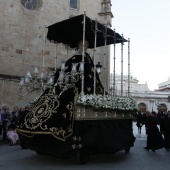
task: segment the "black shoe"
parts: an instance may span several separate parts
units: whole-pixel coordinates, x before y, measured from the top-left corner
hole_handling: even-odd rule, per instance
[[[155,149],[152,149],[153,152],[155,152]]]
[[[149,148],[148,147],[144,147],[144,149],[149,151]]]

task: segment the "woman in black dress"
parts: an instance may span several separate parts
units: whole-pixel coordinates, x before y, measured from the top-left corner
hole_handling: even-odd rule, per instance
[[[144,149],[148,150],[150,149],[154,152],[156,152],[154,151],[160,149],[164,147],[164,140],[157,126],[157,122],[155,117],[154,117],[152,113],[148,112],[146,114],[146,118],[145,125],[146,125],[148,129],[147,132],[148,130],[147,139],[147,145]]]

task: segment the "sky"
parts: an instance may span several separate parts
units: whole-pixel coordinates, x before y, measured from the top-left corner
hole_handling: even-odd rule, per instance
[[[158,84],[164,82],[168,80],[170,76],[170,13],[170,0],[111,0],[113,6],[111,7],[114,18],[112,20],[112,29],[115,29],[118,34],[123,34],[124,38],[126,39],[130,38],[130,75],[139,80],[139,84],[143,84],[147,83],[150,90],[158,89]],[[128,74],[128,43],[125,43],[123,47],[123,74],[126,75]],[[121,45],[117,43],[116,48],[116,67],[115,69],[117,74],[121,74]],[[113,70],[113,51],[112,49],[111,64],[111,70]]]

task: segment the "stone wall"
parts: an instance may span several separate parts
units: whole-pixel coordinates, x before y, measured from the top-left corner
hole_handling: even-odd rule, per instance
[[[97,18],[100,22],[103,21],[104,23],[104,18],[99,15],[101,11],[101,6],[102,0],[90,1],[92,0],[79,0],[78,10],[70,10],[69,4],[69,0],[39,0],[40,5],[37,9],[31,11],[26,9],[21,5],[20,0],[14,0],[8,1],[0,0],[1,5],[0,6],[0,58],[1,67],[0,68],[0,74],[10,75],[15,76],[22,77],[26,74],[27,70],[33,71],[35,67],[38,67],[40,73],[42,69],[43,59],[43,50],[44,52],[44,67],[46,75],[55,67],[54,62],[55,56],[57,53],[57,67],[61,66],[60,65],[61,61],[65,60],[71,57],[75,52],[75,51],[68,50],[68,54],[64,46],[58,45],[56,54],[55,50],[55,45],[47,41],[44,49],[44,41],[43,36],[44,26],[47,26],[68,18],[73,15],[83,14],[85,9],[88,16],[94,19]],[[2,78],[0,81],[0,104],[5,103],[11,106],[17,105],[21,105],[25,104],[34,99],[37,94],[36,92],[31,94],[27,97],[22,99],[17,97],[16,91],[19,84],[19,80],[17,80]],[[96,54],[96,64],[99,60],[102,64],[104,63],[103,54],[103,48],[98,48]],[[103,79],[104,76],[109,73],[110,69],[109,63],[109,53],[105,61],[106,66],[106,73],[102,73],[101,78]],[[88,50],[88,51],[92,57],[93,52],[92,50]],[[109,48],[106,49],[108,54],[109,52]]]

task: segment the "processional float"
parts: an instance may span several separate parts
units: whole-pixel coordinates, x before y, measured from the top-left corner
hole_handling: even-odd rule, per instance
[[[48,28],[47,39],[51,42],[57,44],[61,43],[79,51],[74,56],[61,64],[61,68],[54,73],[54,82],[52,86],[46,88],[42,95],[33,102],[30,110],[20,123],[17,130],[22,135],[21,146],[29,148],[40,154],[46,154],[61,157],[68,157],[76,154],[81,163],[87,162],[89,155],[99,153],[105,153],[107,154],[114,153],[121,150],[128,152],[133,145],[135,138],[133,135],[132,124],[133,117],[132,115],[136,108],[136,103],[134,99],[128,96],[128,97],[109,95],[104,88],[101,83],[99,76],[96,71],[95,60],[95,52],[92,60],[88,53],[85,52],[86,48],[94,49],[94,53],[97,47],[126,42],[124,38],[114,31],[95,20],[92,20],[84,14],[54,24],[47,27]]]

